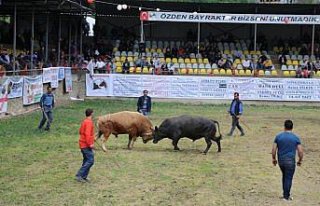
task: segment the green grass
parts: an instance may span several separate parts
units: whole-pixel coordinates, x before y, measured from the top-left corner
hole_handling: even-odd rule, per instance
[[[95,164],[89,175],[92,181],[90,184],[81,184],[75,181],[74,176],[80,166],[82,158],[78,148],[78,130],[86,108],[93,108],[96,116],[126,110],[135,111],[136,100],[130,99],[126,100],[91,100],[73,103],[67,106],[58,107],[54,112],[54,122],[50,132],[41,132],[36,129],[41,116],[39,112],[0,121],[0,143],[1,147],[0,160],[0,205],[280,205],[284,204],[278,198],[281,194],[281,176],[279,168],[272,166],[270,153],[273,140],[275,135],[282,130],[283,121],[288,118],[293,119],[296,133],[301,136],[305,150],[305,160],[301,169],[297,167],[292,190],[295,200],[289,205],[319,205],[320,169],[318,162],[320,157],[320,139],[318,139],[320,118],[316,107],[258,106],[245,104],[244,122],[251,128],[246,128],[246,137],[224,137],[222,144],[222,153],[217,153],[217,147],[214,143],[206,156],[200,153],[206,146],[204,140],[193,142],[187,139],[183,139],[178,143],[182,151],[174,152],[170,140],[164,139],[155,145],[151,143],[143,144],[140,137],[135,144],[134,149],[130,151],[126,149],[128,138],[125,134],[118,138],[110,137],[107,143],[108,152],[104,153],[99,149],[95,154]],[[154,102],[151,118],[154,125],[159,125],[165,118],[185,114],[199,115],[220,121],[222,134],[226,134],[230,126],[230,117],[225,113],[230,105],[221,105],[193,103]]]

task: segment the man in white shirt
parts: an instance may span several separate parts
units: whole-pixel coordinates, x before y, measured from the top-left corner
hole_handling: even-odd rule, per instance
[[[102,61],[102,60],[99,56],[97,63],[96,62],[96,67],[100,74],[101,73],[105,73],[106,71],[105,65],[106,67],[106,65],[104,61]]]

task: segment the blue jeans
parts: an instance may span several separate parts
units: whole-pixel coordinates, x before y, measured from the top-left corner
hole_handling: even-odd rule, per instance
[[[81,178],[86,179],[90,170],[94,163],[94,154],[92,149],[90,148],[85,148],[80,150],[83,156],[83,162],[81,167],[77,173],[76,176]]]
[[[148,116],[149,114],[149,112],[145,109],[141,109],[140,112],[141,113],[145,116]]]
[[[282,172],[282,179],[283,193],[283,197],[287,199],[290,197],[290,192],[292,184],[292,182],[295,170],[295,160],[291,158],[289,159],[279,160],[279,166]]]
[[[39,125],[38,128],[41,129],[47,120],[46,130],[47,129],[49,129],[51,124],[53,120],[53,115],[52,110],[44,110],[43,112],[42,110],[42,115],[43,115]]]

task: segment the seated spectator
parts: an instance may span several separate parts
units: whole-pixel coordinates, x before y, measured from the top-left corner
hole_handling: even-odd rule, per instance
[[[242,60],[242,65],[244,69],[248,69],[252,70],[253,69],[253,65],[251,60],[249,59],[246,59]]]
[[[170,47],[167,47],[165,51],[165,58],[171,58],[172,56],[171,50]]]
[[[267,59],[267,58],[264,54],[260,56],[257,63],[257,69],[266,69],[264,68],[265,62]]]
[[[264,65],[263,66],[265,70],[272,70],[273,66],[273,64],[271,60],[270,59],[266,59],[268,60],[264,61]]]
[[[126,57],[125,61],[122,66],[122,73],[125,74],[125,73],[129,74],[130,64],[127,58]]]
[[[172,63],[168,63],[167,66],[169,74],[172,75],[177,72],[176,71],[176,70],[174,66],[174,63],[170,62]]]
[[[318,57],[317,57],[315,62],[313,64],[313,68],[315,72],[316,70],[316,72],[320,70],[320,58]]]
[[[217,63],[218,68],[226,68],[224,67],[226,60],[226,59],[220,58]]]
[[[155,69],[156,72],[160,71],[162,63],[161,65],[161,63],[160,58],[159,60],[158,56],[156,56],[153,61],[153,65]]]
[[[287,60],[285,55],[283,54],[279,57],[278,61],[279,59],[279,62],[280,66],[285,65],[286,65]]]
[[[177,57],[178,55],[178,49],[174,46],[171,51],[172,57]]]
[[[185,56],[185,49],[183,47],[179,47],[178,53],[177,57],[180,58],[184,58]]]
[[[169,69],[168,71],[167,63],[166,65],[165,63],[161,65],[161,73],[164,74],[168,74]]]
[[[103,61],[101,57],[99,57],[97,62],[96,65],[96,69],[97,69],[99,73],[106,73],[106,65],[104,61]]]

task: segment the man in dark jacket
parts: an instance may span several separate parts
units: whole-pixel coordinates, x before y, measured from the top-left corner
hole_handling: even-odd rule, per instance
[[[144,114],[142,115],[147,116],[151,111],[151,97],[148,96],[148,92],[149,91],[145,90],[143,92],[144,95],[139,97],[137,104],[137,110],[138,112]]]
[[[41,121],[38,127],[38,129],[42,129],[42,128],[46,121],[47,121],[47,124],[45,130],[48,131],[49,131],[50,127],[51,122],[52,124],[53,118],[52,111],[54,107],[54,96],[52,93],[52,88],[49,86],[47,89],[47,93],[43,94],[40,100],[40,106],[42,110],[43,116]]]
[[[241,101],[239,99],[239,93],[237,92],[234,93],[234,98],[232,102],[231,103],[229,111],[228,111],[229,113],[232,117],[232,126],[230,132],[226,135],[231,136],[232,136],[234,131],[236,127],[240,130],[241,134],[240,136],[244,136],[244,132],[242,127],[240,125],[239,121],[241,114],[242,116],[243,110],[243,105]]]

